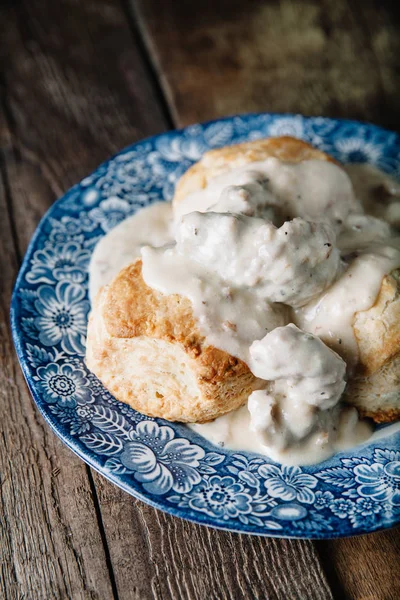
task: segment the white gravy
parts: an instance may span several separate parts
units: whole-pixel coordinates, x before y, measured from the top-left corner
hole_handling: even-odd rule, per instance
[[[348,407],[344,409],[338,404],[345,387],[346,362],[317,337],[303,332],[294,325],[275,328],[260,341],[255,341],[250,348],[249,366],[256,376],[268,382],[264,389],[255,391],[250,395],[247,406],[207,424],[192,426],[194,430],[225,446],[250,450],[267,454],[275,460],[287,464],[307,464],[323,460],[335,452],[366,440],[371,434],[371,427],[365,422],[359,421],[356,409]]]
[[[352,327],[355,312],[371,308],[376,298],[384,275],[400,266],[400,244],[387,222],[389,213],[395,215],[399,188],[394,180],[374,169],[352,164],[346,168],[356,190],[356,196],[345,172],[333,164],[320,161],[308,161],[295,165],[268,159],[235,170],[209,181],[205,189],[190,195],[176,207],[173,226],[170,203],[159,203],[142,210],[119,225],[101,240],[94,251],[90,267],[90,297],[94,298],[99,288],[110,281],[120,269],[142,253],[144,279],[147,284],[166,294],[179,293],[191,299],[199,324],[209,343],[243,359],[253,371],[251,346],[255,339],[262,345],[274,331],[292,322],[324,341],[351,365],[357,362],[357,347]],[[359,421],[356,410],[336,404],[345,384],[343,379],[336,384],[339,391],[332,406],[312,409],[297,396],[295,402],[291,388],[322,393],[336,368],[332,366],[308,380],[299,374],[287,380],[267,370],[260,377],[266,380],[264,389],[254,393],[249,404],[210,423],[190,427],[214,443],[230,448],[260,452],[286,464],[307,464],[323,460],[337,451],[360,443],[372,433],[368,424]],[[271,437],[271,415],[279,413],[285,430]],[[296,344],[290,350],[281,348],[279,357],[288,364],[293,363]],[[385,190],[384,209],[373,209],[377,188]],[[302,356],[299,364],[307,364],[308,356]]]
[[[89,299],[93,302],[100,288],[109,283],[117,275],[120,270],[131,263],[135,258],[140,257],[141,248],[145,245],[157,247],[163,246],[173,240],[172,229],[172,213],[171,202],[159,202],[142,209],[132,216],[127,218],[114,228],[98,242],[92,255],[89,270]]]
[[[260,339],[273,329],[288,322],[289,310],[282,303],[290,307],[303,303],[319,295],[335,278],[341,268],[339,252],[333,248],[335,233],[324,224],[311,224],[301,219],[295,219],[278,229],[270,223],[261,219],[241,215],[193,212],[182,217],[176,231],[176,245],[166,249],[142,248],[143,278],[148,285],[165,294],[176,293],[190,298],[198,322],[210,343],[247,362],[249,346],[255,340]]]
[[[296,311],[294,319],[297,325],[304,330],[316,335],[345,358],[350,366],[354,366],[358,359],[358,352],[357,343],[352,326],[355,313],[369,309],[374,303],[379,292],[384,275],[389,273],[400,266],[399,240],[394,238],[392,246],[382,244],[371,246],[353,259],[337,281],[322,294],[319,298]]]
[[[218,279],[212,271],[189,261],[183,256],[178,256],[171,250],[159,253],[151,247],[144,247],[142,251],[143,268],[142,273],[145,282],[150,286],[165,294],[176,293],[191,299],[193,310],[200,328],[210,344],[227,352],[247,362],[249,345],[256,339],[260,339],[269,331],[287,322],[287,308],[278,304],[270,304],[261,297],[246,290],[239,291],[230,287],[229,284]]]
[[[349,213],[360,210],[360,204],[353,194],[351,182],[344,171],[331,162],[316,160],[310,160],[299,163],[286,163],[274,158],[269,158],[263,161],[254,162],[218,176],[210,180],[204,189],[191,193],[176,206],[174,216],[177,221],[184,215],[195,211],[204,212],[216,205],[219,199],[224,209],[228,208],[221,197],[223,191],[230,186],[259,185],[259,191],[264,191],[265,205],[276,207],[284,221],[299,215],[308,220],[325,220],[332,221],[345,219]],[[318,202],[314,201],[318,196]]]
[[[335,453],[355,446],[367,440],[371,435],[372,430],[369,424],[358,419],[356,408],[339,406],[327,413],[327,419],[308,437],[283,448],[275,446],[266,446],[261,438],[255,435],[251,428],[250,413],[246,404],[239,409],[231,412],[211,422],[203,424],[191,424],[190,428],[210,441],[215,444],[229,449],[253,452],[266,455],[278,462],[288,465],[301,465],[312,464],[323,461]]]

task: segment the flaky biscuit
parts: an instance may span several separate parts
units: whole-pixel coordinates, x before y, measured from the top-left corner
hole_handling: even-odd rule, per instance
[[[328,161],[336,163],[334,159],[327,154],[315,148],[309,144],[299,139],[287,136],[283,136],[257,140],[211,150],[205,153],[202,158],[187,170],[177,182],[173,199],[173,206],[175,206],[189,194],[205,188],[210,180],[222,174],[250,163],[265,160],[270,157],[274,157],[284,161],[296,163],[311,159]]]
[[[175,294],[166,296],[148,287],[141,276],[141,260],[139,259],[120,272],[110,285],[100,291],[89,319],[87,342],[86,362],[90,370],[94,372],[114,396],[144,414],[182,422],[206,422],[237,408],[244,404],[252,391],[260,386],[260,381],[254,377],[245,363],[207,344],[196,323],[190,300]]]
[[[362,415],[370,418],[379,423],[395,421],[400,418],[400,268],[383,278],[380,291],[375,303],[370,309],[356,313],[353,326],[359,350],[360,364],[355,374],[349,381],[346,389],[345,400],[356,406]]]

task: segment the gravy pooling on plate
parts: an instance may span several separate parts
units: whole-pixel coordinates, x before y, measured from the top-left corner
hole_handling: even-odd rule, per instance
[[[188,195],[177,207],[174,216],[168,203],[154,204],[123,222],[100,241],[95,250],[90,267],[90,292],[92,300],[101,286],[108,283],[119,270],[142,253],[143,277],[147,285],[166,294],[178,293],[190,299],[200,328],[209,343],[243,360],[260,380],[260,390],[251,393],[248,405],[206,424],[191,426],[216,444],[264,453],[281,462],[292,464],[318,462],[339,450],[369,438],[371,428],[358,420],[356,410],[338,404],[347,378],[358,358],[352,323],[355,312],[370,308],[374,303],[384,276],[400,266],[399,240],[388,222],[390,215],[396,215],[398,186],[386,175],[375,170],[353,165],[344,170],[332,163],[315,160],[294,164],[270,158],[237,169],[213,179],[205,189]],[[254,363],[255,343],[264,348],[267,355],[273,343],[277,364],[273,373],[265,361],[261,366]],[[372,201],[379,189],[387,194],[380,210],[376,210]],[[309,362],[317,367],[305,374],[304,367]],[[350,177],[355,181],[355,194]]]

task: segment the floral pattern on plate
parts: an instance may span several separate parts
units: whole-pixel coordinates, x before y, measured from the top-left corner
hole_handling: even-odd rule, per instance
[[[87,272],[91,254],[97,241],[114,226],[143,206],[160,199],[169,199],[180,175],[208,149],[272,135],[294,135],[310,142],[345,162],[368,162],[395,175],[400,175],[400,138],[395,134],[370,125],[356,122],[288,115],[259,114],[232,117],[156,136],[123,150],[68,192],[44,217],[29,247],[15,287],[12,304],[12,329],[19,359],[32,394],[45,418],[62,440],[87,462],[128,492],[165,511],[208,525],[237,531],[286,537],[330,537],[363,533],[394,525],[400,521],[400,433],[396,433],[345,453],[341,453],[320,464],[301,468],[281,466],[262,456],[215,447],[185,426],[147,417],[118,402],[87,369],[84,362],[85,334],[89,309]]]

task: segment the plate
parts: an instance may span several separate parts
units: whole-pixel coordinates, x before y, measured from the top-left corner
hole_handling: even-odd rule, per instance
[[[365,533],[395,525],[400,519],[400,432],[390,428],[390,434],[348,452],[343,452],[320,464],[300,468],[279,465],[262,456],[245,452],[233,452],[213,445],[183,425],[146,417],[117,401],[87,369],[83,360],[87,319],[89,311],[87,270],[91,254],[98,240],[125,218],[152,202],[171,198],[175,184],[184,171],[209,149],[258,138],[285,134],[302,138],[344,162],[368,162],[392,174],[400,174],[400,136],[364,123],[294,115],[252,114],[231,117],[155,136],[125,149],[106,162],[54,204],[40,223],[27,251],[14,290],[11,311],[12,330],[17,353],[31,393],[45,419],[64,443],[92,467],[132,495],[161,510],[209,526],[240,532],[280,537],[325,538]]]

